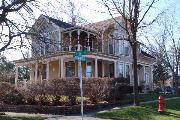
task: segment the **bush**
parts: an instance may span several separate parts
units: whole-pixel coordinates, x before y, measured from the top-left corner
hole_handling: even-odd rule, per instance
[[[79,78],[70,78],[68,79],[56,79],[41,83],[28,83],[26,89],[22,89],[21,88],[20,93],[24,96],[26,104],[50,105],[71,105],[71,106],[79,103],[80,101],[76,98],[80,97],[80,82]],[[106,77],[108,78],[84,78],[83,81],[83,96],[87,99],[86,103],[90,102],[95,104],[102,101],[106,101],[111,102],[116,101],[122,99],[123,95],[130,92],[130,87],[127,83],[127,80],[124,78],[113,79]]]
[[[108,98],[111,88],[110,81],[112,80],[109,78],[89,78],[91,79],[87,79],[85,82],[84,89],[86,98],[87,97],[89,97],[90,101],[93,103],[95,103],[106,100],[106,98]]]
[[[27,104],[29,104],[34,105],[32,104],[44,105],[45,103],[47,104],[51,104],[52,102],[52,100],[48,98],[48,96],[51,91],[49,91],[49,87],[47,83],[31,83],[27,84],[27,89],[26,87],[23,91],[22,89],[21,92],[23,95],[25,99],[26,103]]]
[[[132,87],[128,84],[130,83],[129,79],[125,78],[115,78],[117,79],[113,79],[111,85],[112,87],[110,91],[110,96],[108,97],[108,101],[111,102],[122,100],[126,93],[127,94],[132,92]]]
[[[14,85],[10,84],[12,83],[3,82],[1,83],[0,84],[0,91],[1,89],[0,94],[0,101],[2,101],[6,104],[15,104],[15,105],[19,104],[23,104],[24,97],[23,96],[17,89],[15,89]]]

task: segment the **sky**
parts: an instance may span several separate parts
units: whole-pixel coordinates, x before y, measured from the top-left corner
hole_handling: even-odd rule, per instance
[[[28,23],[31,26],[38,17],[42,14],[46,14],[52,17],[62,20],[66,22],[69,22],[70,20],[68,16],[69,12],[69,6],[68,8],[66,1],[68,0],[39,0],[38,7],[34,8],[33,6],[33,19],[29,20]],[[84,20],[85,18],[85,22],[88,23],[96,22],[110,18],[111,18],[106,9],[96,0],[72,0],[77,7],[76,9],[76,13],[81,16]],[[174,15],[176,19],[177,23],[180,23],[180,12],[178,11],[180,8],[180,0],[159,0],[159,2],[155,4],[154,8],[148,13],[146,20],[147,22],[149,19],[153,19],[159,13],[165,10],[169,11],[168,12],[168,14],[174,14]],[[7,59],[11,61],[24,58],[23,57],[22,54],[20,50],[7,50],[3,53],[7,58]],[[16,17],[16,16],[12,14],[11,17]],[[26,49],[21,50],[24,51],[26,51]],[[27,17],[31,17],[31,15]]]

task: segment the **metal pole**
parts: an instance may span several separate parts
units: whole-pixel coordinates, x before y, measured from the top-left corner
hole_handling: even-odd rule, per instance
[[[83,95],[82,82],[82,68],[81,61],[79,61],[80,65],[80,84],[81,98],[81,112],[82,120],[83,120]]]

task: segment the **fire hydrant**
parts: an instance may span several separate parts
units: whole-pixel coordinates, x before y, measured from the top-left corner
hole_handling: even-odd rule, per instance
[[[165,109],[165,102],[163,96],[159,96],[158,101],[158,111],[159,113],[163,113]]]

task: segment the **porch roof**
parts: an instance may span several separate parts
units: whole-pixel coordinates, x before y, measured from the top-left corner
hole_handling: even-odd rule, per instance
[[[67,58],[71,57],[69,58],[73,58],[73,54],[76,52],[61,52],[53,54],[37,57],[33,58],[22,59],[13,61],[16,63],[14,64],[21,65],[25,65],[32,64],[38,61],[44,62],[48,61],[52,61],[57,60],[61,57]],[[119,56],[111,55],[107,55],[102,53],[88,52],[88,54],[86,55],[84,55],[84,57],[89,58],[95,58],[104,60],[109,61],[116,61],[120,58]]]

